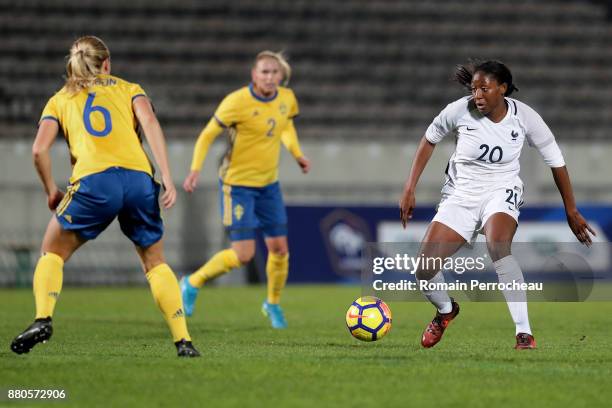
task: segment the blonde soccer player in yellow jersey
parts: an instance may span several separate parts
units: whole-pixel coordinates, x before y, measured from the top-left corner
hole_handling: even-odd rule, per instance
[[[195,357],[200,355],[192,344],[182,307],[179,285],[174,273],[165,262],[162,239],[163,227],[158,200],[160,186],[153,178],[153,169],[142,147],[137,127],[141,128],[159,167],[165,191],[160,199],[166,210],[175,204],[176,192],[169,170],[164,135],[144,91],[140,86],[111,75],[110,51],[98,37],[84,36],[73,42],[67,64],[67,78],[65,86],[49,100],[42,114],[32,151],[35,165],[45,190],[49,208],[55,212],[50,221],[43,239],[40,258],[35,269],[33,282],[36,310],[35,321],[12,341],[11,348],[17,354],[28,353],[37,343],[48,341],[52,334],[52,315],[62,287],[63,265],[82,244],[96,237],[117,217],[123,233],[134,243],[155,301],[167,322],[179,357]],[[49,150],[61,128],[69,146],[73,167],[71,179],[66,194],[59,190],[53,179]]]
[[[181,280],[183,302],[187,316],[192,314],[198,291],[206,282],[251,260],[255,253],[255,235],[258,228],[263,232],[268,252],[266,269],[268,290],[262,309],[274,328],[285,328],[287,323],[280,305],[280,297],[288,276],[289,256],[287,237],[287,216],[278,179],[278,167],[281,142],[287,147],[305,174],[310,170],[310,161],[301,151],[293,121],[299,112],[297,101],[292,90],[280,84],[287,84],[291,73],[291,68],[282,54],[265,50],[257,55],[251,73],[251,84],[227,95],[196,141],[190,172],[183,185],[187,192],[194,192],[203,162],[212,141],[226,129],[229,131],[229,147],[219,171],[219,202],[223,224],[229,232],[231,247],[217,253],[197,271]]]

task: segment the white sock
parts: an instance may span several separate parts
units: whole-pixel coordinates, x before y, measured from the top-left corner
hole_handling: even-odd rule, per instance
[[[435,306],[439,312],[444,314],[452,312],[452,307],[451,300],[446,290],[423,290],[422,292],[427,299]],[[436,284],[445,282],[442,272],[438,272],[434,277],[429,280],[430,283],[436,283]]]
[[[529,323],[526,290],[503,290],[502,292],[507,302],[509,310],[516,327],[516,334],[523,333],[532,334]],[[513,282],[524,283],[524,279],[522,271],[519,264],[511,254],[505,257],[496,261],[493,264],[497,273],[499,282],[507,284]]]

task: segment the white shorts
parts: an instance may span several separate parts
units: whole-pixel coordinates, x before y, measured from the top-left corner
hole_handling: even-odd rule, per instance
[[[441,223],[451,228],[464,238],[468,242],[473,242],[489,218],[496,213],[505,213],[513,217],[518,225],[519,209],[522,204],[523,184],[519,178],[514,181],[499,185],[491,190],[482,192],[477,196],[468,196],[463,193],[459,194],[455,192],[444,193],[433,220]]]

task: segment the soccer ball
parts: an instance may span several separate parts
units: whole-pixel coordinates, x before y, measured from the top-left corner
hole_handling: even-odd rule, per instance
[[[390,331],[392,320],[391,312],[388,306],[381,299],[371,296],[366,296],[356,299],[350,306],[346,314],[346,321],[349,331],[353,337],[363,341],[375,341],[381,339]]]

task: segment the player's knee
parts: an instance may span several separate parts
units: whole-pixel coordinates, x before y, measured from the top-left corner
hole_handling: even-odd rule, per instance
[[[510,249],[505,250],[497,249],[492,251],[490,250],[489,252],[491,259],[492,262],[495,262],[510,255],[511,255],[511,253]]]
[[[415,274],[415,276],[418,281],[423,280],[429,281],[438,272],[434,270],[420,269],[418,269]]]
[[[514,233],[509,230],[497,228],[492,231],[487,231],[486,237],[487,239],[487,247],[490,255],[493,261],[503,258],[511,253],[511,246]]]
[[[76,249],[68,248],[62,248],[55,246],[47,246],[43,245],[41,248],[41,254],[52,254],[62,258],[65,264],[71,257],[74,253]]]
[[[242,255],[238,255],[238,259],[241,264],[246,264],[250,262],[253,258],[254,255],[252,254],[240,254]]]
[[[273,253],[278,256],[284,256],[288,254],[288,248],[287,241],[284,239],[275,239],[273,240],[269,240],[266,244],[269,252]]]
[[[165,257],[164,257],[163,253],[155,252],[156,253],[145,251],[141,256],[142,263],[145,273],[162,264],[166,263]]]
[[[141,260],[142,265],[144,269],[145,273],[158,266],[158,265],[166,263],[164,254],[163,245],[161,240],[152,245],[145,247],[136,246],[136,250]]]
[[[44,257],[52,259],[55,259],[56,261],[60,261],[65,264],[68,258],[64,257],[61,253],[57,253],[52,251],[41,251],[41,256],[39,260],[43,258]]]
[[[284,247],[277,247],[269,250],[271,254],[272,253],[278,257],[285,257],[287,254],[288,256],[288,248]]]
[[[490,257],[493,262],[503,258],[511,254],[511,243],[503,242],[491,242],[487,244]]]
[[[237,251],[237,255],[238,259],[241,264],[246,264],[250,262],[253,259],[254,255],[254,250],[240,250],[242,251]]]
[[[145,270],[145,274],[146,273],[158,266],[166,263],[164,258],[162,257],[163,258],[158,258],[148,259],[144,261],[143,262],[143,266]]]

